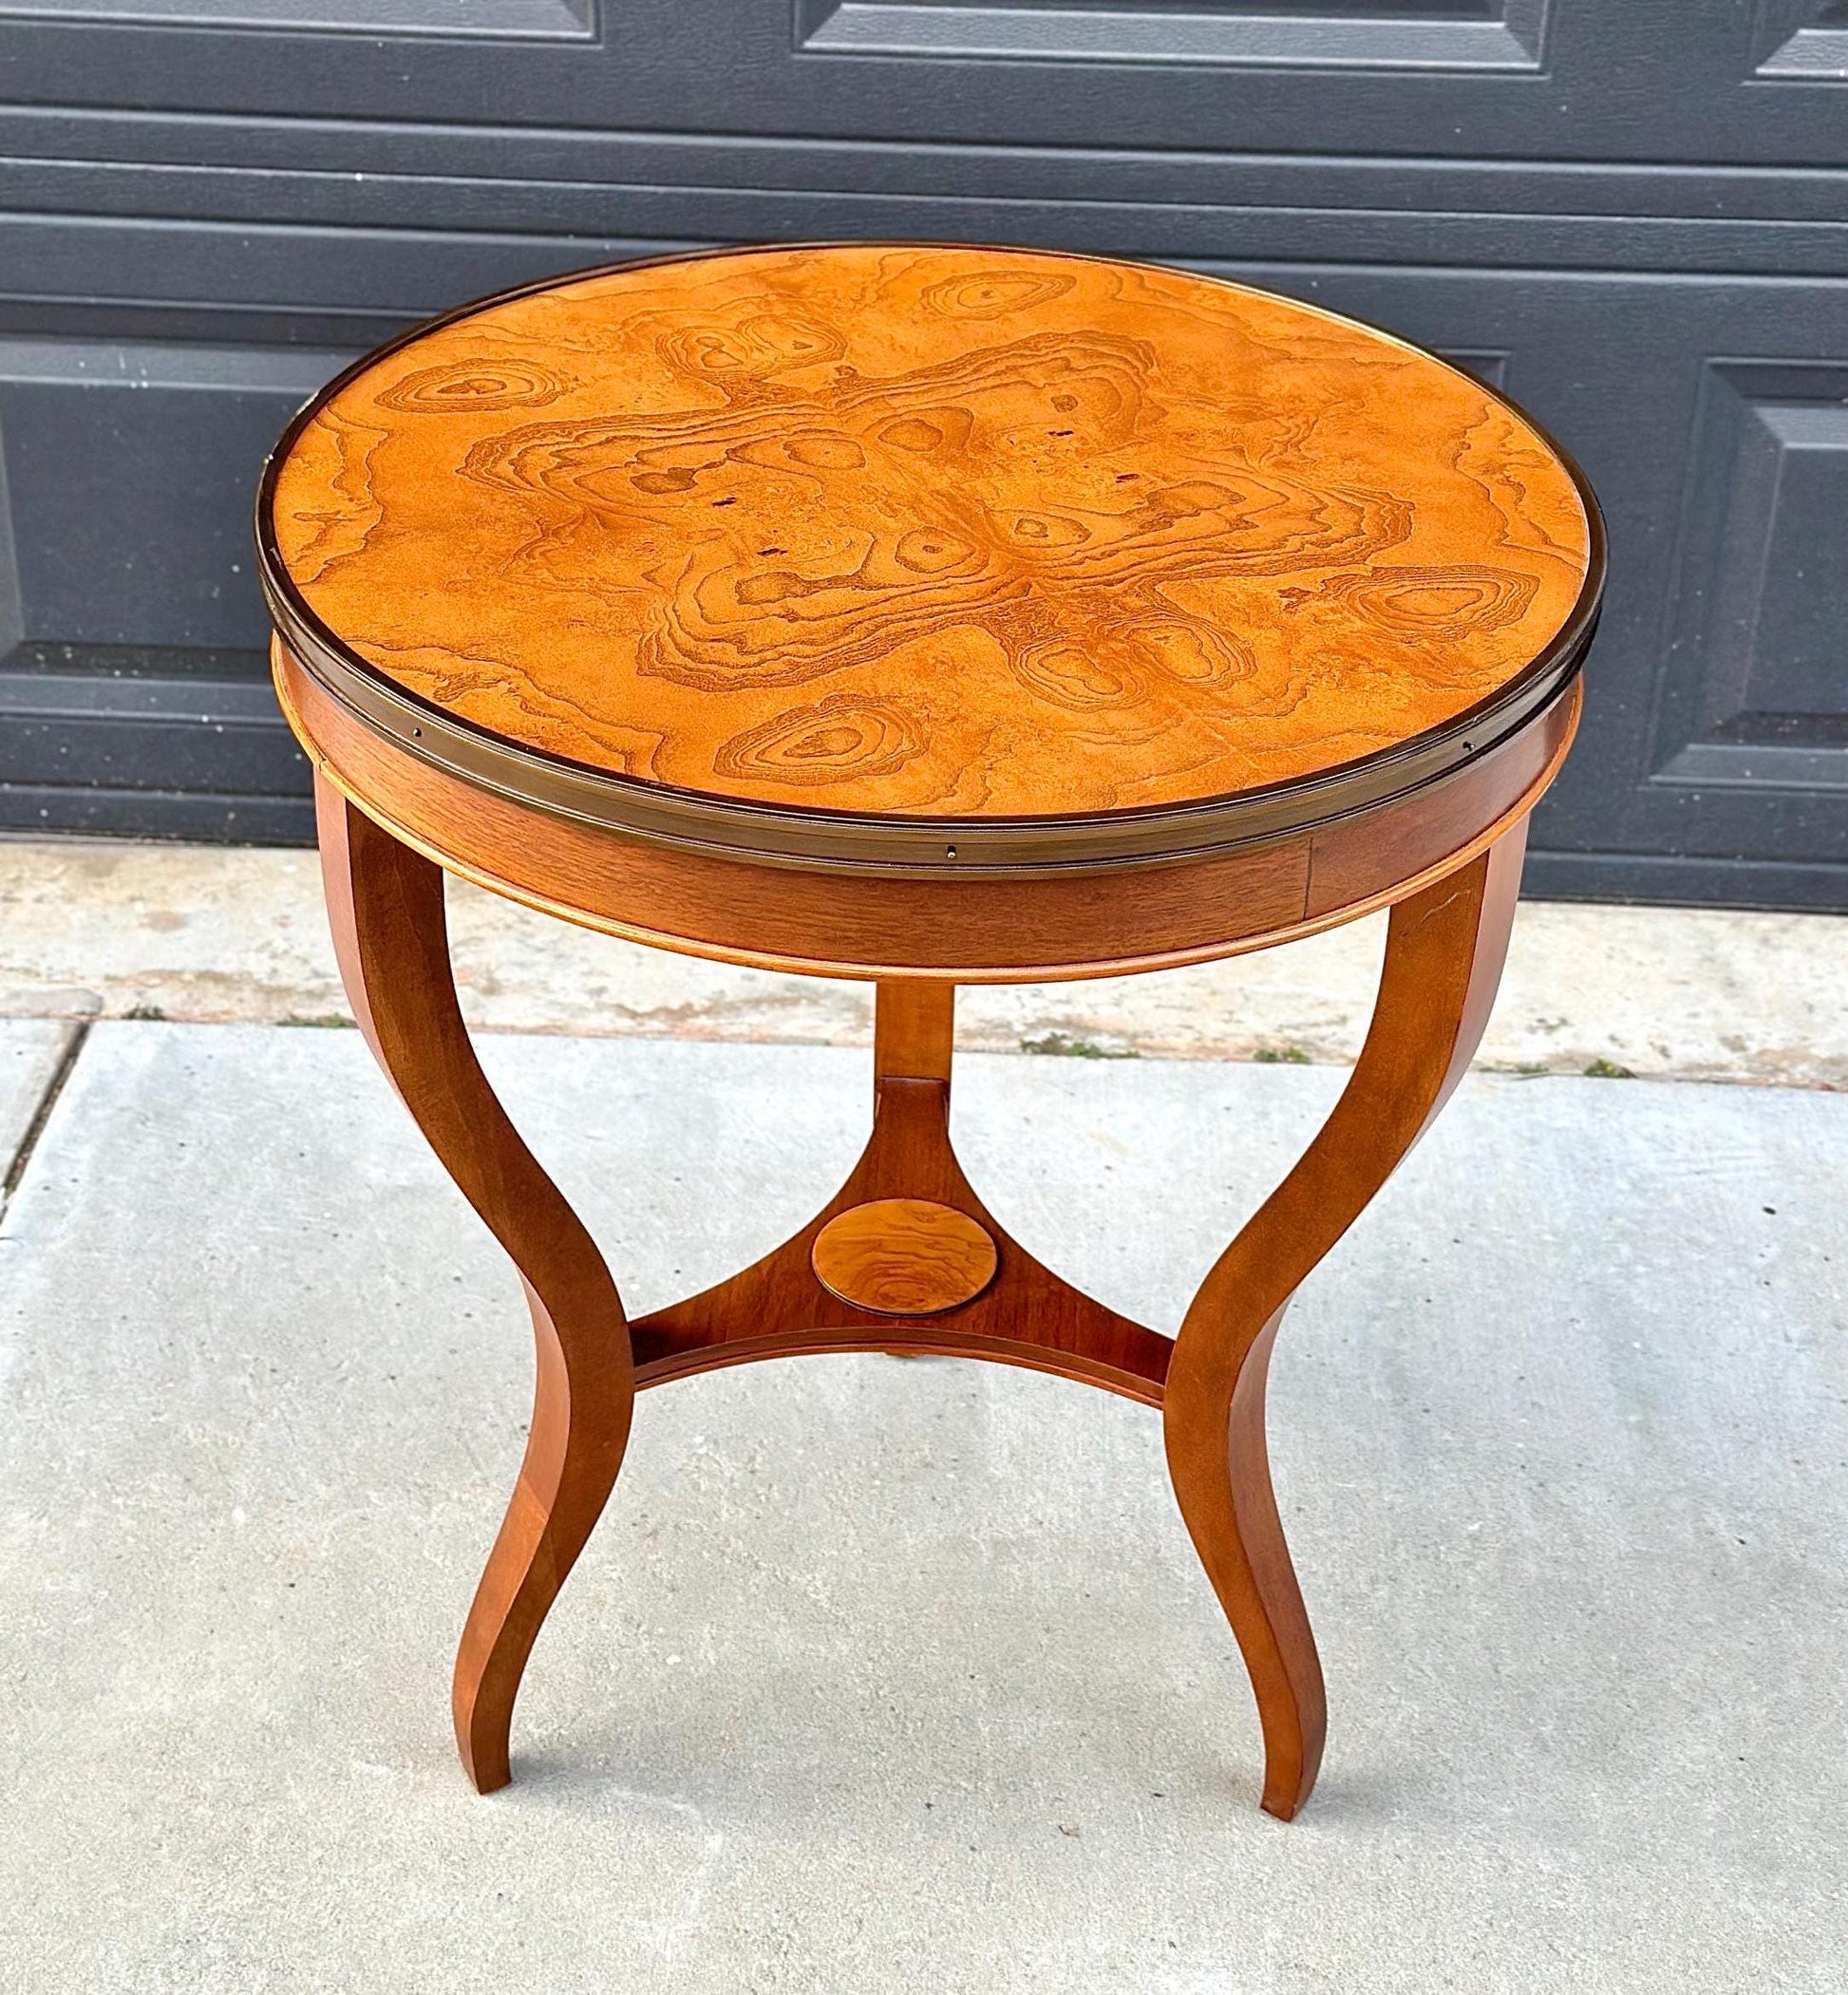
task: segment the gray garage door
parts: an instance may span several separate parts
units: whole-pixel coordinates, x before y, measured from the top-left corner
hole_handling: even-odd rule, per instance
[[[349,357],[418,315],[542,273],[712,241],[873,235],[1006,240],[1168,260],[1328,302],[1454,355],[1529,403],[1584,461],[1608,504],[1614,572],[1582,743],[1537,826],[1531,884],[1543,893],[1804,906],[1848,906],[1848,9],[1839,0],[0,0],[0,824],[270,841],[308,837],[305,775],[265,688],[246,519],[256,461],[293,405]]]

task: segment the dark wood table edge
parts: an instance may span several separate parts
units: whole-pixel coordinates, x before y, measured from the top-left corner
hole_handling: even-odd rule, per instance
[[[540,890],[458,850],[454,838],[434,837],[381,800],[378,783],[364,781],[320,739],[302,712],[300,694],[322,687],[278,639],[273,646],[275,687],[285,717],[319,774],[395,838],[469,883],[541,913],[650,948],[782,973],[879,983],[913,981],[971,985],[1081,981],[1191,967],[1306,938],[1381,911],[1467,864],[1525,816],[1552,782],[1572,746],[1583,703],[1582,679],[1575,673],[1554,704],[1526,725],[1529,732],[1545,725],[1556,733],[1543,761],[1518,791],[1428,858],[1364,893],[1312,907],[1314,845],[1305,837],[1254,841],[1243,851],[1257,859],[1292,842],[1303,847],[1302,894],[1282,918],[1183,947],[1092,956],[1058,954],[1008,964],[969,959],[948,964],[841,956],[822,949],[801,951],[750,947],[592,908],[585,901]],[[621,827],[569,825],[515,800],[481,793],[503,809],[527,814],[534,846],[544,839],[549,821],[575,838],[646,858],[657,878],[709,870],[714,863],[744,879],[760,873],[768,884],[780,875],[825,903],[836,893],[875,899],[917,884],[956,898],[1002,896],[1003,916],[1013,896],[1065,886],[1087,898],[1114,879],[1118,892],[1134,887],[1135,875],[1168,876],[1184,889],[1204,870],[1238,860],[1239,854],[1165,856],[1067,875],[937,875],[928,881],[858,869],[783,868],[772,859],[724,858],[635,837]],[[360,741],[397,760],[405,774],[424,767],[438,781],[455,781],[372,730],[341,703],[327,711],[349,717]],[[1370,836],[1374,820],[1364,811],[1330,819],[1327,832]],[[1409,810],[1424,796],[1440,799],[1450,773],[1396,800]]]

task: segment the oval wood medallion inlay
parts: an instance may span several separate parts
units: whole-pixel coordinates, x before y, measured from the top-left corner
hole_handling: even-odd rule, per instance
[[[338,645],[387,680],[519,749],[674,790],[806,810],[996,820],[1182,805],[1303,779],[1404,744],[1490,699],[1544,651],[1581,608],[1593,534],[1571,471],[1515,410],[1465,375],[1381,333],[1276,297],[1168,270],[1018,251],[868,245],[733,253],[568,279],[455,316],[366,366],[313,410],[273,475],[267,564]]]
[[[969,1303],[988,1287],[998,1268],[997,1251],[990,1233],[970,1215],[936,1202],[914,1199],[885,1199],[865,1203],[839,1214],[819,1233],[811,1252],[812,1268],[822,1286],[842,1301],[877,1313],[907,1316],[934,1315]]]

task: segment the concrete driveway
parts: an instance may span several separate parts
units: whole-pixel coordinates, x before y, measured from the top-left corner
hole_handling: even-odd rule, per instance
[[[1257,1813],[1257,1730],[1241,1669],[1167,1495],[1156,1415],[1070,1383],[960,1361],[818,1358],[712,1375],[647,1395],[618,1492],[537,1649],[515,1727],[515,1785],[483,1801],[455,1767],[444,1703],[452,1645],[519,1454],[530,1355],[516,1284],[347,1030],[106,1022],[93,1026],[35,1133],[71,1028],[17,1022],[0,1042],[0,1109],[16,1178],[0,1238],[0,1986],[33,1995],[464,1990],[912,1991],[1834,1991],[1843,1986],[1848,1624],[1848,1097],[1786,1089],[1480,1074],[1296,1306],[1273,1376],[1276,1475],[1331,1685],[1332,1733],[1322,1788],[1293,1826]],[[490,1037],[485,1058],[519,1117],[607,1244],[632,1309],[725,1272],[806,1214],[845,1168],[866,1106],[865,1057],[850,1049]],[[1330,1067],[973,1056],[958,1074],[958,1137],[973,1176],[1022,1238],[1105,1300],[1172,1329],[1193,1284],[1339,1089]]]

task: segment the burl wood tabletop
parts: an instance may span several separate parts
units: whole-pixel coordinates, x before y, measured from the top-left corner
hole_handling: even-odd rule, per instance
[[[1572,475],[1537,431],[1470,378],[1385,335],[1282,299],[1168,270],[1018,251],[873,245],[750,252],[619,269],[488,304],[388,352],[340,388],[297,433],[273,480],[274,549],[294,589],[329,632],[393,682],[509,742],[673,788],[815,809],[977,818],[1089,813],[1221,798],[1338,766],[1417,737],[1493,695],[1542,651],[1574,613],[1589,567],[1592,531]]]

